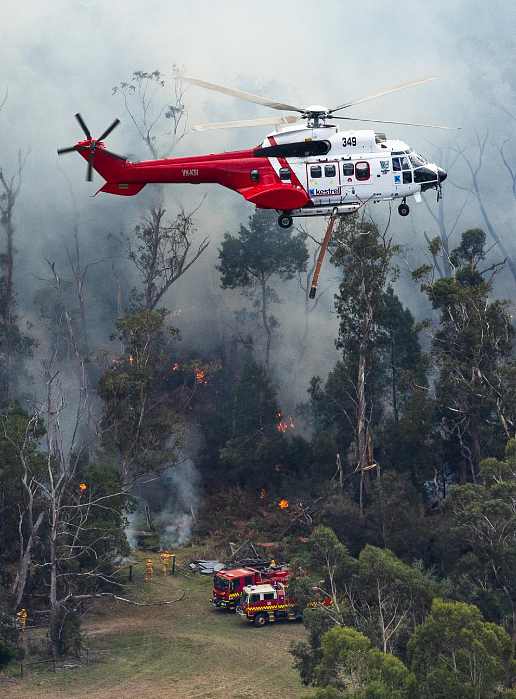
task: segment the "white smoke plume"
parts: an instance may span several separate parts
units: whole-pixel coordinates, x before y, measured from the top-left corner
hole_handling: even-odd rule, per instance
[[[186,545],[190,540],[193,527],[200,509],[201,504],[198,493],[199,479],[199,474],[191,458],[186,458],[182,463],[167,472],[164,477],[169,494],[168,499],[159,514],[154,516],[154,524],[160,535],[159,544],[161,548],[171,548]]]
[[[141,516],[136,509],[135,511],[131,513],[126,515],[127,523],[125,530],[125,534],[129,545],[132,551],[137,549],[137,522]]]

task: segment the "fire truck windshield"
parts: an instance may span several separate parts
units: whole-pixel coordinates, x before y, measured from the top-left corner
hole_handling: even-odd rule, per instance
[[[224,591],[228,589],[229,582],[226,578],[216,575],[214,577],[213,585],[214,583],[214,588],[220,591]]]

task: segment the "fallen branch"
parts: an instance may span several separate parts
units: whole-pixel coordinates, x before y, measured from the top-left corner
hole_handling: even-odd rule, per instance
[[[72,598],[74,601],[88,599],[97,599],[100,597],[107,597],[138,606],[159,606],[172,604],[183,600],[187,591],[183,591],[181,597],[169,601],[147,602],[139,602],[124,598],[113,593],[98,593],[90,595],[71,595],[60,602],[62,604]]]
[[[125,598],[118,596],[113,593],[101,593],[97,596],[110,596],[111,598],[138,606],[159,606],[172,604],[183,600],[185,596],[186,592],[184,590],[180,598],[168,601],[150,602],[138,602]]]

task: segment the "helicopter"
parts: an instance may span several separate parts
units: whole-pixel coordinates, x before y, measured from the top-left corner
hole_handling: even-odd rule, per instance
[[[178,80],[284,112],[289,111],[297,114],[201,125],[193,128],[198,131],[224,128],[275,125],[277,130],[267,135],[261,144],[248,150],[206,155],[134,162],[107,149],[103,142],[120,122],[117,118],[98,139],[94,139],[80,114],[75,115],[86,137],[74,146],[57,150],[59,155],[76,151],[88,162],[86,179],[92,182],[94,169],[107,181],[97,192],[128,196],[136,195],[149,183],[216,183],[237,192],[258,208],[277,210],[279,227],[290,228],[295,217],[335,216],[353,213],[366,204],[388,201],[399,201],[398,211],[401,216],[409,215],[408,196],[421,202],[421,193],[436,188],[439,197],[447,172],[436,164],[431,164],[403,141],[387,139],[386,135],[372,130],[340,130],[333,120],[340,120],[416,126],[428,128],[453,129],[457,127],[366,119],[336,115],[338,111],[435,79],[431,76],[411,81],[329,109],[321,105],[313,105],[303,108],[190,77],[178,76]]]

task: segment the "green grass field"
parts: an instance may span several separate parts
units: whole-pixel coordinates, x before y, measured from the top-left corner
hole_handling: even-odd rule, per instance
[[[300,683],[298,674],[292,667],[292,658],[288,652],[290,641],[305,638],[303,625],[295,622],[281,622],[257,630],[237,614],[211,608],[209,601],[211,590],[211,577],[178,573],[174,576],[163,576],[159,567],[155,562],[156,573],[153,582],[143,583],[142,564],[135,570],[134,583],[127,588],[125,596],[141,602],[176,599],[185,591],[184,600],[170,605],[139,607],[120,602],[102,602],[84,620],[85,644],[100,660],[93,665],[54,673],[48,671],[35,673],[29,668],[29,676],[22,680],[14,678],[0,680],[0,694],[3,699],[81,698],[88,699],[147,699],[177,697],[208,699],[250,699],[258,694],[266,699],[280,696],[284,699],[297,698],[307,690]],[[27,630],[27,636],[38,632]]]

